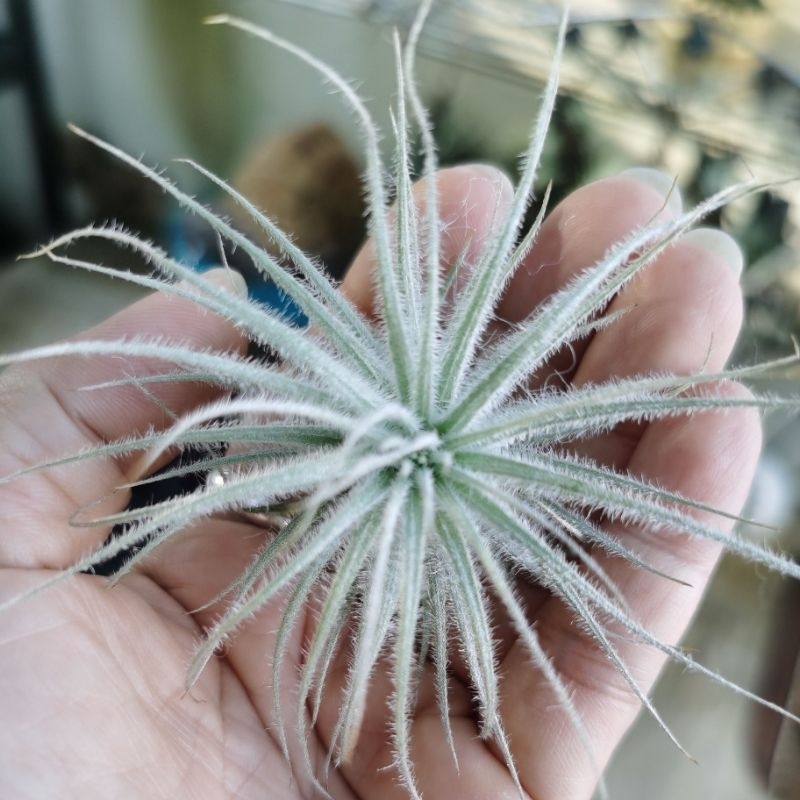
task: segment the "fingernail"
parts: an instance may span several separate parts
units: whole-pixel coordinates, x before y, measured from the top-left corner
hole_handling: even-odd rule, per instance
[[[737,277],[742,273],[744,262],[744,257],[741,249],[736,241],[728,234],[716,228],[700,227],[690,231],[681,237],[680,242],[700,249],[715,256],[725,263]]]
[[[495,165],[489,163],[477,162],[467,165],[467,168],[473,172],[496,181],[501,180],[510,180],[506,171]]]
[[[236,270],[226,267],[215,267],[202,273],[203,278],[228,291],[243,298],[248,296],[248,288],[244,277]]]
[[[507,173],[503,170],[491,164],[477,163],[468,165],[468,168],[475,177],[485,181],[494,187],[498,194],[512,197],[514,192],[513,183]]]
[[[683,206],[681,194],[676,184],[674,176],[653,168],[645,167],[633,167],[620,172],[620,176],[632,179],[649,187],[657,192],[665,201],[665,207],[674,218],[682,214]]]

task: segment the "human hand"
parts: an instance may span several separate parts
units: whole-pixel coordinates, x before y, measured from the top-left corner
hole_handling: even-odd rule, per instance
[[[194,642],[220,611],[215,606],[191,613],[221,591],[247,565],[263,540],[263,531],[235,519],[211,520],[172,540],[110,592],[98,577],[81,575],[0,615],[0,772],[12,797],[315,797],[300,763],[286,764],[276,739],[270,658],[285,596],[263,607],[206,668],[189,694],[183,691],[184,674]],[[509,626],[498,623],[503,718],[524,789],[537,800],[587,799],[602,767],[638,711],[638,703],[602,652],[573,625],[568,609],[536,587],[522,587],[540,639],[568,684],[595,747],[593,760]],[[722,367],[741,324],[741,297],[734,269],[690,235],[634,280],[614,303],[629,312],[555,367],[575,385],[654,370],[682,372]],[[180,383],[157,388],[161,408],[133,387],[81,394],[77,387],[118,377],[125,366],[115,359],[66,359],[11,368],[0,377],[0,476],[79,448],[170,422],[163,407],[180,413],[210,398],[195,386]],[[730,410],[724,414],[679,418],[619,430],[604,438],[581,444],[581,452],[729,512],[737,512],[744,499],[759,447],[758,420],[751,411]],[[70,528],[67,521],[78,506],[109,493],[113,511],[125,507],[125,493],[110,494],[127,479],[131,463],[122,460],[53,469],[1,485],[0,600],[27,590],[101,542],[108,531]],[[633,227],[646,223],[664,206],[664,196],[637,180],[622,175],[580,189],[552,212],[533,251],[513,282],[498,313],[510,323],[521,318]],[[419,788],[426,798],[517,798],[517,792],[498,753],[478,737],[469,687],[454,669],[450,714],[461,771],[456,771],[443,735],[429,675],[424,677],[412,729],[412,753]],[[716,546],[684,537],[650,538],[646,531],[617,527],[616,532],[647,559],[690,586],[673,583],[610,558],[602,561],[644,624],[664,641],[675,642],[689,621],[718,554]],[[350,760],[328,776],[329,791],[335,798],[405,798],[392,770],[386,703],[391,681],[388,672],[375,675],[361,737]],[[155,294],[88,333],[92,339],[151,334],[190,340],[197,346],[241,350],[245,344],[230,325],[179,300]],[[508,184],[496,173],[462,167],[441,173],[442,215],[448,222],[444,251],[452,257],[466,244],[478,248],[491,226],[495,202],[508,203]],[[346,672],[333,669],[311,743],[313,763],[322,765],[335,722]],[[659,653],[624,640],[619,648],[643,688],[651,686],[663,661]],[[369,313],[369,255],[359,255],[342,288]],[[284,668],[284,689],[290,696],[308,631],[301,625]],[[158,368],[138,363],[137,371]]]

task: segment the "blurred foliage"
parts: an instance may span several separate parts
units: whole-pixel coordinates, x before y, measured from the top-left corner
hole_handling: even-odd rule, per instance
[[[752,11],[756,10],[760,11],[765,9],[762,0],[707,0],[708,5],[717,7],[727,11],[741,11],[745,10]]]
[[[593,92],[565,89],[558,101],[540,174],[540,183],[553,182],[553,203],[586,181],[609,171],[609,150],[619,150],[620,140],[611,144],[595,113],[599,96],[611,109],[636,115],[650,155],[646,163],[670,170],[669,152],[678,151],[683,155],[677,172],[687,206],[752,175],[750,159],[759,158],[756,174],[771,160],[772,174],[800,175],[800,156],[796,148],[800,132],[800,91],[790,72],[780,65],[766,46],[744,48],[739,34],[757,18],[764,21],[770,13],[759,0],[686,0],[683,17],[670,26],[649,21],[632,19],[590,25],[572,25],[568,37],[568,59],[582,64],[592,76]],[[742,246],[748,266],[743,280],[748,308],[747,325],[739,350],[743,358],[783,355],[792,349],[791,337],[800,337],[800,245],[798,193],[777,188],[711,216],[707,224],[719,225],[732,233]],[[497,154],[473,132],[460,127],[445,97],[433,102],[433,120],[443,164],[490,159],[514,176],[518,166],[515,153]],[[630,70],[631,59],[622,60],[634,53],[640,67],[638,75]],[[720,136],[715,135],[714,113],[720,115]],[[640,74],[659,75],[656,80],[643,81]],[[705,127],[696,120],[705,113]],[[594,44],[602,40],[605,52]]]

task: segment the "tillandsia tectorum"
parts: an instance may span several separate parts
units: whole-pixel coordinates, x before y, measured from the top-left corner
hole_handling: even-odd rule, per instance
[[[607,704],[587,702],[585,687],[606,684],[628,722],[639,703],[670,733],[646,695],[661,660],[668,657],[780,712],[777,708],[712,672],[675,645],[719,547],[796,579],[800,569],[793,561],[729,532],[749,480],[758,438],[752,415],[759,410],[797,406],[798,400],[745,391],[740,383],[797,360],[722,371],[738,324],[736,277],[687,233],[709,212],[760,187],[748,184],[723,191],[683,214],[673,191],[661,196],[625,177],[601,183],[583,194],[589,212],[619,219],[622,231],[605,231],[600,253],[570,246],[583,240],[574,202],[546,217],[547,191],[532,227],[524,228],[555,95],[565,22],[515,191],[474,172],[437,172],[435,143],[413,78],[415,51],[425,14],[423,7],[403,46],[395,36],[397,72],[393,169],[386,172],[370,112],[345,80],[302,49],[238,18],[211,18],[284,48],[322,75],[352,109],[364,135],[370,240],[354,272],[373,264],[374,287],[342,293],[270,220],[204,167],[188,162],[256,220],[284,255],[276,260],[158,172],[83,131],[77,133],[142,173],[241,252],[290,296],[311,323],[306,330],[176,261],[159,248],[116,226],[89,227],[60,237],[39,251],[54,261],[102,274],[114,270],[69,256],[67,246],[85,238],[107,240],[146,257],[154,273],[121,277],[204,308],[278,355],[275,364],[177,339],[147,336],[78,339],[1,358],[6,365],[77,356],[114,367],[116,377],[94,381],[87,395],[151,404],[169,424],[140,430],[141,417],[115,421],[113,437],[101,425],[88,448],[31,465],[19,456],[1,482],[5,491],[45,474],[118,472],[118,492],[84,504],[71,521],[93,547],[64,563],[62,544],[51,542],[37,565],[53,570],[5,600],[18,611],[45,587],[95,591],[101,577],[81,574],[128,553],[110,583],[136,589],[181,616],[179,645],[203,631],[185,680],[184,708],[215,695],[203,678],[228,659],[238,693],[264,694],[256,726],[269,729],[306,793],[392,797],[584,797],[598,776],[560,763],[561,777],[537,772],[533,762],[553,738],[569,759],[604,764]],[[193,471],[205,476],[199,489],[143,508],[119,508],[130,487]],[[473,211],[462,191],[491,189],[496,206],[467,232],[456,230]],[[411,128],[418,129],[425,162],[423,180],[415,187],[408,169]],[[28,566],[23,547],[9,532],[4,565]],[[187,447],[206,451],[205,459],[154,471]],[[168,391],[200,386],[188,408],[170,409]],[[239,641],[260,664],[255,682],[245,680]],[[136,634],[169,650],[150,620]],[[604,209],[606,197],[650,210]],[[121,634],[96,617],[97,630],[115,641]],[[436,770],[424,765],[423,746],[435,753]],[[260,636],[247,638],[254,620],[261,620]],[[648,332],[664,347],[643,346]]]

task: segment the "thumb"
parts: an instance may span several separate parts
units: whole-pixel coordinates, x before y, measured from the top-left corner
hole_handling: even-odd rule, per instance
[[[0,377],[0,441],[5,442],[0,458],[0,478],[44,461],[168,424],[172,416],[213,399],[215,387],[184,381],[158,382],[146,393],[132,383],[88,392],[80,388],[134,375],[140,377],[164,372],[165,364],[156,360],[113,356],[68,356],[9,367]],[[26,476],[0,487],[4,516],[8,522],[0,548],[0,564],[24,566],[59,566],[74,558],[104,534],[92,528],[84,534],[71,530],[65,535],[66,522],[78,507],[107,494],[126,480],[126,460],[89,460]],[[247,345],[244,336],[228,321],[199,307],[189,300],[155,292],[77,337],[76,341],[147,337],[191,343],[195,348],[242,353]],[[230,269],[214,269],[204,275],[208,280],[237,294],[247,293],[243,277]],[[103,511],[119,510],[127,501],[127,496],[120,492]]]

